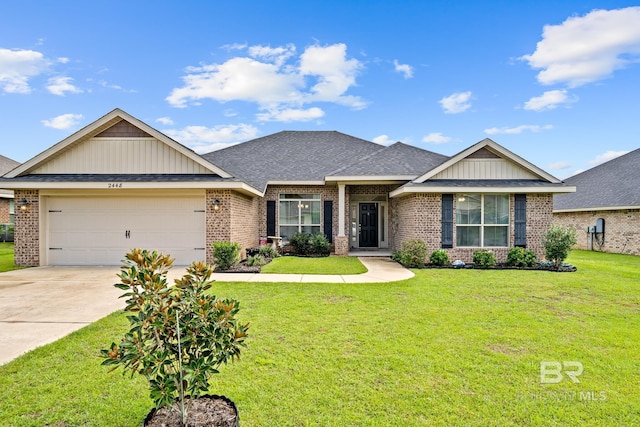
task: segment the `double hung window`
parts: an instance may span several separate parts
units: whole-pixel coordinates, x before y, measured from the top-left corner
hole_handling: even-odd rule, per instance
[[[289,240],[295,232],[306,232],[312,234],[321,232],[321,194],[280,194],[279,199],[279,235],[285,240]]]
[[[458,194],[456,202],[456,242],[458,247],[507,247],[509,234],[509,194]]]

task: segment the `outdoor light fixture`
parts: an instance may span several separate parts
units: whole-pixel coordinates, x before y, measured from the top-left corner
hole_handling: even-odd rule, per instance
[[[219,199],[215,199],[212,203],[213,207],[215,211],[218,211],[220,208],[221,203]]]
[[[460,196],[458,199],[459,202],[463,202],[465,201],[465,197],[464,196]]]
[[[25,211],[30,204],[30,203],[27,199],[23,199],[19,204],[20,210],[21,210]]]

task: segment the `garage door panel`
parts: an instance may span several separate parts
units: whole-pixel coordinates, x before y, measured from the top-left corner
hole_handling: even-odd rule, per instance
[[[186,265],[193,261],[204,259],[205,224],[204,197],[140,198],[88,197],[56,197],[49,200],[48,234],[48,264],[53,265],[120,265],[124,256],[131,248],[138,247],[167,253],[176,259],[175,265]]]

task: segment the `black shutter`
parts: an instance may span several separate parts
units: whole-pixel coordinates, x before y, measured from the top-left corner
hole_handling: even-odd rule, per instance
[[[441,221],[442,229],[442,248],[453,248],[453,194],[442,194],[442,217]]]
[[[514,245],[517,247],[526,247],[526,194],[515,194],[515,204],[514,209],[515,213],[514,236]]]
[[[329,243],[333,242],[332,241],[332,200],[324,200],[324,220],[323,225],[324,233]]]
[[[276,236],[276,201],[267,201],[267,215],[266,226],[267,236]]]

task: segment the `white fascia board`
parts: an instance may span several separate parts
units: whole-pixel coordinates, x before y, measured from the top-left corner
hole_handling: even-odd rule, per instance
[[[115,191],[122,189],[225,189],[239,191],[244,193],[263,197],[263,193],[243,182],[192,182],[188,181],[180,182],[131,182],[114,180],[109,182],[19,182],[11,183],[13,189],[111,189]]]
[[[233,176],[206,160],[195,152],[120,109],[117,108],[64,139],[7,173],[4,177],[12,178],[19,176],[41,164],[51,157],[60,152],[69,146],[90,135],[102,126],[117,118],[125,120],[164,143],[168,145],[177,151],[216,174],[224,178],[230,178]]]
[[[276,180],[272,181],[268,181],[266,186],[273,185],[284,185],[289,186],[306,185],[321,186],[325,184],[325,182],[321,180],[317,181],[313,180],[305,181],[281,181]]]
[[[376,176],[329,176],[325,177],[325,181],[330,182],[358,183],[367,182],[381,182],[388,183],[403,182],[407,182],[412,180],[417,177],[414,175],[396,175],[398,176],[390,175],[378,175]]]
[[[604,211],[629,210],[640,210],[640,205],[634,205],[636,206],[630,205],[632,206],[619,206],[597,207],[571,208],[572,209],[554,209],[552,213],[566,213],[581,212]]]
[[[0,199],[14,199],[14,195],[12,194],[4,193],[0,193]]]
[[[426,186],[422,187],[408,186],[403,186],[389,193],[389,197],[396,197],[414,193],[483,193],[487,194],[516,193],[551,193],[555,194],[566,193],[571,193],[576,191],[576,186],[558,187],[542,187],[538,186],[532,187],[523,187],[519,186],[507,187],[478,187],[470,186],[466,187],[436,186],[431,187]]]

